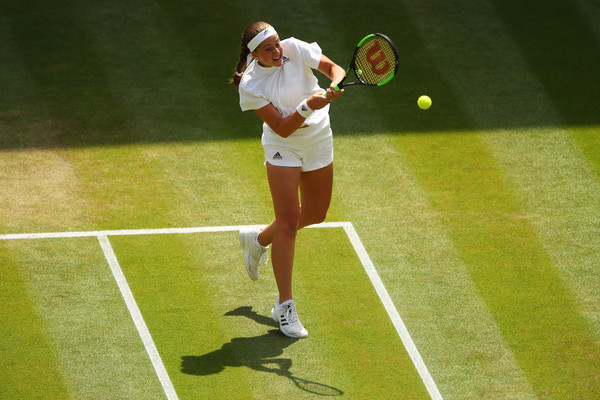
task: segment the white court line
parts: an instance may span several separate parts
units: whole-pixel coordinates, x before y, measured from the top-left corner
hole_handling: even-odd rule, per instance
[[[108,236],[205,233],[235,231],[250,227],[261,228],[265,225],[238,225],[234,226],[225,226],[149,229],[91,231],[9,234],[0,235],[0,240],[40,239],[58,238],[97,237],[99,241],[129,310],[167,396],[169,400],[176,400],[177,396],[160,357],[119,265],[117,258],[108,240]],[[344,228],[347,235],[403,343],[425,386],[433,400],[439,400],[443,399],[437,387],[411,337],[354,227],[351,222],[331,222],[312,225],[307,228]]]
[[[149,356],[166,395],[168,400],[178,400],[177,395],[148,329],[122,271],[112,247],[106,235],[99,235],[98,239],[119,288],[146,350]]]
[[[375,289],[399,335],[409,355],[430,395],[433,400],[442,400],[442,397],[420,354],[398,312],[377,271],[361,241],[352,223],[349,222],[343,227],[357,254]]]
[[[98,231],[51,232],[41,233],[7,234],[0,234],[0,240],[46,239],[57,238],[93,237],[104,236],[118,236],[141,235],[166,234],[179,234],[202,233],[237,231],[244,228],[262,228],[266,225],[236,225],[234,226],[217,226],[199,227],[177,228],[147,229],[102,230]],[[349,222],[331,222],[312,225],[306,228],[334,228],[343,227]]]

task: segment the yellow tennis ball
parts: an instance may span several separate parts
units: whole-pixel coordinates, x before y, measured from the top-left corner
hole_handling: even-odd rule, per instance
[[[431,107],[432,103],[432,101],[430,97],[425,95],[421,95],[423,96],[420,96],[417,102],[418,105],[420,109],[426,110]]]

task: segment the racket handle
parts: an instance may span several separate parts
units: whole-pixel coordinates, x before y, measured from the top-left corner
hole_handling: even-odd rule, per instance
[[[340,89],[344,86],[341,86],[341,83],[339,84],[334,87],[334,91],[338,92],[342,90]]]

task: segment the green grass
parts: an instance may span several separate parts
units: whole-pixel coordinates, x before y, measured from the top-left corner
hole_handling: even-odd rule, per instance
[[[572,394],[586,393],[594,376],[594,366],[600,357],[592,331],[577,311],[575,300],[565,287],[537,238],[526,215],[515,200],[512,188],[496,165],[479,137],[468,135],[462,138],[433,135],[419,141],[416,149],[411,147],[410,137],[402,137],[399,143],[419,180],[429,193],[433,206],[445,215],[442,221],[467,267],[471,277],[499,325],[518,362],[533,386],[540,394],[551,393],[558,397],[566,397]],[[455,140],[460,141],[461,147],[451,147]],[[554,386],[561,387],[560,392],[555,392]],[[426,158],[418,157],[426,153]]]
[[[3,398],[16,398],[20,397],[35,398],[52,398],[69,397],[59,369],[56,364],[56,359],[47,334],[40,324],[41,320],[30,296],[30,290],[26,285],[17,263],[7,257],[7,247],[2,245],[2,253],[0,257],[3,268],[0,284],[1,301],[3,305],[0,309],[0,317],[3,322],[0,326],[0,340],[2,344],[2,355],[0,365],[3,371],[0,392]],[[29,384],[22,384],[25,379]]]
[[[35,398],[104,398],[112,396],[116,398],[142,398],[147,391],[157,392],[160,388],[143,346],[135,329],[102,253],[95,237],[71,240],[37,240],[24,245],[20,241],[10,242],[4,247],[8,253],[14,255],[14,264],[19,265],[27,279],[28,290],[21,293],[32,292],[33,307],[30,316],[39,315],[38,320],[28,335],[43,343],[44,339],[50,343],[50,351],[44,351],[47,346],[24,342],[19,346],[10,347],[13,351],[18,349],[25,360],[35,356],[39,357],[34,366],[22,370],[13,383],[14,397],[8,391],[7,398],[17,398],[30,391]],[[28,366],[16,361],[13,367],[3,369],[9,371]],[[68,388],[68,392],[56,393],[63,384]],[[9,290],[11,286],[7,283],[3,288]],[[13,302],[20,297],[14,295]],[[27,329],[27,325],[16,324]]]
[[[345,67],[357,41],[368,32],[384,32],[397,43],[402,61],[399,75],[382,89],[352,88],[331,109],[335,141],[335,182],[329,221],[352,221],[444,399],[592,399],[600,397],[600,124],[597,65],[600,39],[596,21],[598,7],[591,1],[388,2],[366,10],[363,3],[319,1],[306,5],[233,2],[211,5],[184,0],[125,2],[0,2],[0,88],[0,234],[10,233],[258,224],[270,222],[272,211],[260,143],[260,123],[252,113],[240,113],[236,91],[226,85],[237,59],[241,29],[258,18],[272,22],[281,34],[319,43],[327,55]],[[299,233],[294,286],[299,312],[311,336],[298,342],[281,337],[268,315],[276,294],[272,271],[266,266],[258,283],[246,279],[235,233],[109,237],[179,398],[317,398],[320,391],[346,398],[427,398],[426,390],[342,229],[318,229]],[[96,238],[0,241],[0,398],[164,398],[162,390]],[[415,106],[419,94],[431,95],[433,107],[425,112]]]
[[[289,340],[273,333],[277,328],[268,316],[276,295],[272,273],[266,270],[258,284],[248,284],[247,277],[240,273],[235,232],[171,237],[126,237],[111,239],[132,290],[139,298],[138,303],[181,398],[224,397],[222,382],[239,382],[227,394],[228,398],[247,398],[251,392],[258,398],[310,398],[315,394],[300,390],[285,374],[285,370],[295,377],[331,387],[325,393],[341,391],[347,396],[357,398],[368,396],[373,380],[378,381],[379,398],[395,398],[399,382],[410,398],[426,398],[426,392],[399,339],[388,340],[397,335],[365,273],[344,232],[338,228],[337,232],[302,232],[303,244],[298,250],[296,282],[299,306],[304,303],[303,321],[310,329],[311,340],[301,341]],[[317,245],[327,240],[332,246],[317,257],[311,257]],[[352,292],[339,283],[341,275],[354,283]],[[323,268],[323,264],[337,257],[336,268]],[[278,361],[289,363],[288,368],[278,367]],[[348,305],[355,309],[353,313],[345,312]]]

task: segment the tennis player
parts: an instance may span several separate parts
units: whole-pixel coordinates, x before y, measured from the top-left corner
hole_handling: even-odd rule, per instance
[[[268,262],[267,249],[271,244],[271,258],[279,296],[271,312],[271,317],[280,324],[280,330],[287,336],[295,338],[307,337],[308,333],[299,319],[292,295],[292,275],[296,234],[299,229],[324,220],[331,201],[333,177],[333,156],[332,133],[328,111],[330,102],[343,95],[343,91],[337,92],[332,89],[344,78],[345,71],[325,56],[317,43],[309,43],[293,38],[281,40],[273,27],[266,22],[255,22],[246,27],[242,36],[241,51],[236,71],[230,82],[239,90],[241,111],[253,110],[263,122],[262,142],[268,179],[276,218],[263,230],[242,230],[239,234],[247,271],[252,280],[259,279],[259,265]],[[312,70],[318,70],[332,81],[327,90],[321,89]]]

